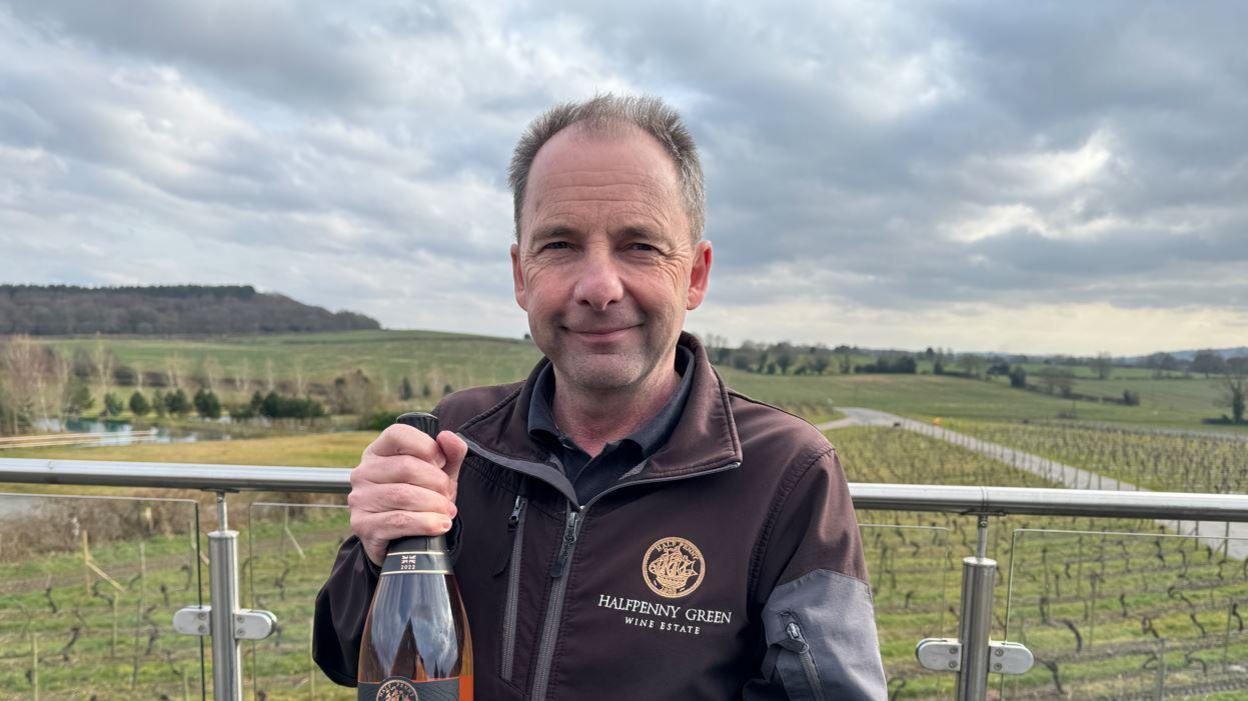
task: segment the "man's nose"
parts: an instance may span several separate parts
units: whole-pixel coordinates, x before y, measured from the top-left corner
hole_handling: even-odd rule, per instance
[[[574,293],[578,304],[585,304],[595,311],[605,311],[610,304],[620,301],[623,295],[624,288],[618,271],[609,253],[601,250],[588,251],[578,272]]]

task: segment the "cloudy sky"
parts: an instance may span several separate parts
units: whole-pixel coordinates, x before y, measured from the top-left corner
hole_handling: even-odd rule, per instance
[[[507,255],[512,225],[504,172],[513,142],[529,119],[546,106],[606,90],[662,95],[685,114],[702,150],[709,196],[708,231],[716,256],[710,300],[687,321],[690,329],[729,337],[918,348],[1121,354],[1248,343],[1248,53],[1243,46],[1248,3],[1012,3],[674,2],[638,3],[392,2],[0,0],[0,282],[73,284],[248,283],[333,309],[361,310],[393,328],[430,328],[519,336],[527,324],[512,300]]]

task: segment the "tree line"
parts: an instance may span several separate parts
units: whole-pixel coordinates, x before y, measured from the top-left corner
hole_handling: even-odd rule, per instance
[[[201,286],[197,285],[93,288],[73,286],[0,285],[0,335],[25,334],[40,336],[94,334],[163,335],[250,334],[313,332],[380,329],[380,324],[374,319],[349,311],[331,312],[321,307],[304,304],[279,294],[257,292],[252,286]]]
[[[1219,393],[1214,405],[1230,409],[1230,414],[1208,422],[1244,424],[1248,398],[1248,356],[1226,357],[1212,349],[1197,351],[1189,361],[1167,353],[1156,353],[1134,361],[1118,360],[1105,351],[1092,356],[1051,356],[1034,358],[1024,355],[957,353],[950,349],[929,346],[922,353],[892,350],[872,351],[853,346],[801,345],[788,342],[768,343],[747,340],[734,348],[722,335],[704,334],[701,339],[713,363],[751,373],[776,375],[837,374],[918,374],[921,362],[930,368],[931,374],[976,379],[1006,378],[1012,388],[1045,393],[1069,399],[1119,403],[1128,406],[1138,406],[1141,401],[1138,391],[1126,389],[1118,396],[1087,395],[1077,391],[1074,368],[1085,367],[1099,380],[1110,380],[1116,367],[1139,367],[1153,369],[1153,379],[1180,377],[1189,379],[1198,374],[1214,381]],[[1029,374],[1024,365],[1042,365]]]
[[[155,371],[122,364],[102,337],[66,355],[28,336],[0,337],[0,436],[36,431],[42,421],[60,423],[85,416],[102,419],[179,419],[194,416],[204,419],[314,419],[330,415],[358,416],[361,427],[374,426],[383,414],[392,418],[406,409],[429,408],[455,388],[433,370],[419,383],[404,375],[397,383],[372,377],[359,368],[345,372],[328,382],[308,382],[297,368],[294,379],[276,379],[271,362],[266,362],[257,379],[246,361],[226,372],[212,356],[205,356],[189,371],[182,362],[170,357],[164,370]]]

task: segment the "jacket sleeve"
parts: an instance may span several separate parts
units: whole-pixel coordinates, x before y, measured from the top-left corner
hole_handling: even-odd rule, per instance
[[[359,654],[364,624],[379,575],[379,568],[370,561],[357,537],[352,535],[341,545],[329,577],[316,597],[313,627],[313,657],[329,679],[343,686],[356,686]]]
[[[778,496],[756,579],[755,598],[761,605],[765,652],[758,674],[742,689],[745,701],[776,699],[884,701],[888,695],[878,643],[872,601],[858,528],[844,474],[833,450],[825,445],[823,451],[786,481]]]

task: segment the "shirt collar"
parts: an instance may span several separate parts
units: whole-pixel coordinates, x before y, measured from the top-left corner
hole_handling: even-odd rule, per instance
[[[681,377],[681,384],[657,414],[621,441],[631,441],[641,449],[643,457],[648,457],[664,445],[678,423],[692,385],[694,355],[688,348],[678,345],[676,349],[675,369]],[[558,442],[565,436],[555,423],[553,415],[553,403],[555,384],[553,365],[547,364],[540,372],[535,381],[529,404],[528,419],[528,432],[531,438],[540,443]]]

